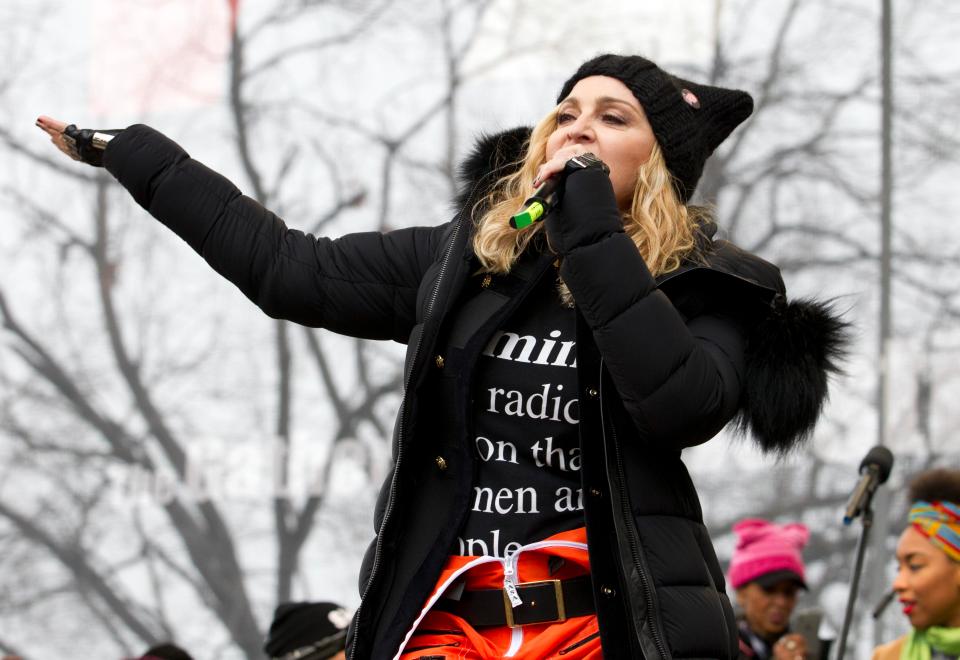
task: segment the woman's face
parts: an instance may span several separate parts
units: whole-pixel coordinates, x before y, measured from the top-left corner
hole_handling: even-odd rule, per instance
[[[631,205],[639,167],[648,160],[656,139],[641,106],[630,90],[619,80],[604,76],[591,76],[578,81],[567,98],[562,101],[558,109],[557,127],[547,140],[546,157],[549,161],[561,148],[580,145],[604,161],[610,169],[610,177],[620,209],[627,209]]]
[[[899,569],[892,586],[903,606],[904,614],[908,617],[913,627],[922,629],[932,626],[960,627],[960,564],[951,560],[947,554],[932,544],[923,534],[911,526],[902,533],[898,543],[896,554]]]
[[[771,637],[781,634],[787,629],[790,617],[796,604],[799,587],[793,580],[782,580],[769,587],[763,587],[752,581],[737,590],[736,595],[738,603],[750,628],[762,637]]]

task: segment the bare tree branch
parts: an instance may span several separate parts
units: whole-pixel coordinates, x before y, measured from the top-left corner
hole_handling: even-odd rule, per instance
[[[249,79],[260,75],[276,67],[287,59],[307,53],[314,53],[355,41],[360,36],[370,29],[391,4],[391,0],[384,0],[365,15],[358,19],[352,27],[341,33],[286,47],[247,70],[244,75]],[[254,27],[255,31],[259,31],[266,23],[262,23]]]
[[[5,128],[0,127],[0,142],[4,143],[8,149],[39,165],[44,169],[70,179],[87,183],[92,183],[95,179],[95,174],[89,173],[89,169],[80,167],[77,163],[65,164],[61,155],[54,157],[43,156],[22,145],[15,135]]]
[[[43,548],[73,574],[79,582],[82,589],[90,589],[108,609],[113,617],[145,641],[151,644],[158,642],[153,622],[140,620],[134,616],[130,600],[119,595],[117,586],[108,584],[96,569],[88,562],[87,553],[81,548],[62,544],[46,531],[41,528],[31,517],[24,515],[0,501],[0,514],[14,524],[23,535]]]

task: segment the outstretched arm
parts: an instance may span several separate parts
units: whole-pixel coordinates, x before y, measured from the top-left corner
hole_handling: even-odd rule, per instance
[[[179,235],[268,315],[354,336],[404,341],[415,321],[416,291],[426,270],[433,262],[443,240],[444,227],[407,229],[386,233],[371,232],[351,234],[338,239],[318,238],[287,227],[280,218],[240,192],[230,181],[191,158],[180,146],[148,126],[134,125],[118,133],[102,153],[102,165],[113,174],[141,206]],[[90,163],[70,141],[65,123],[43,117],[37,122],[61,151],[75,159]]]

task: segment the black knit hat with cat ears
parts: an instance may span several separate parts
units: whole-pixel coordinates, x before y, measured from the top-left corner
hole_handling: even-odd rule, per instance
[[[607,76],[617,79],[627,86],[642,106],[665,159],[667,168],[673,175],[679,197],[684,203],[690,199],[700,178],[706,160],[726,137],[752,113],[753,101],[750,95],[742,91],[698,84],[678,78],[660,69],[655,63],[640,56],[604,54],[585,62],[563,86],[557,100],[558,104],[566,98],[579,80],[592,76]]]

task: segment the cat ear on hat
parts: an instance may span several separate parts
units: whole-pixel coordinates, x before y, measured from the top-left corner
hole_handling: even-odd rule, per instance
[[[688,115],[701,126],[701,132],[704,142],[704,150],[708,156],[729,136],[731,132],[752,114],[754,106],[753,99],[747,92],[740,90],[701,84],[671,76],[671,80],[683,101],[693,111]]]
[[[732,528],[737,537],[737,546],[742,548],[767,535],[772,531],[774,527],[773,523],[763,519],[757,518],[749,518],[737,522]]]
[[[788,523],[782,527],[784,534],[789,536],[798,549],[805,547],[810,537],[810,532],[807,526],[801,523]]]

